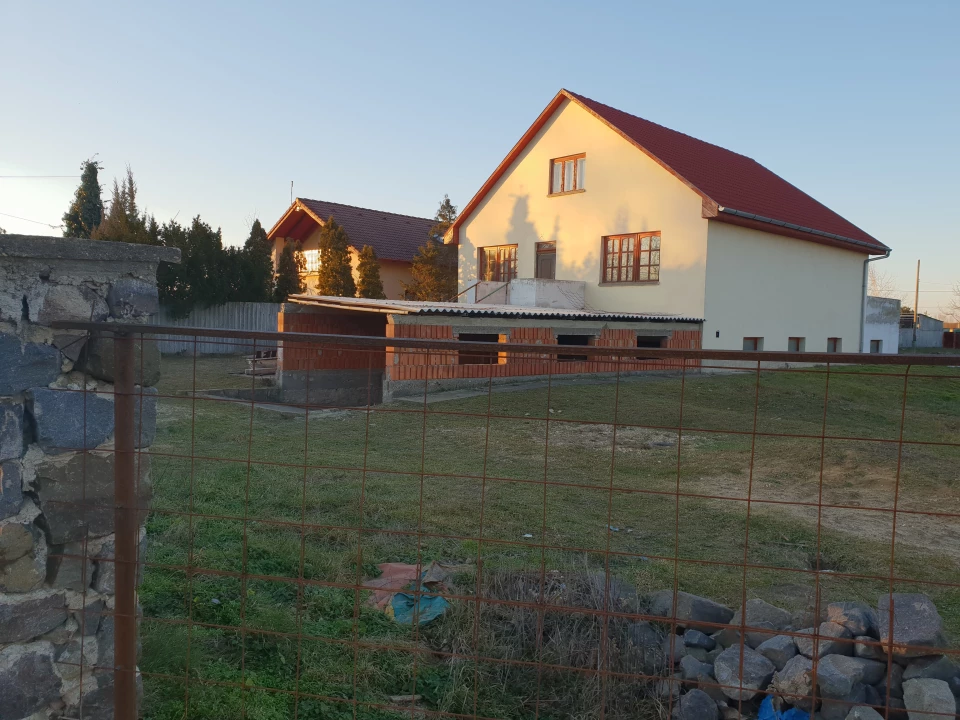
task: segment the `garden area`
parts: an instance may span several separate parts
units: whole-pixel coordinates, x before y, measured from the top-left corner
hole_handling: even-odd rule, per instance
[[[883,592],[924,592],[937,604],[952,645],[960,638],[960,519],[950,515],[960,509],[960,382],[956,368],[914,368],[905,381],[902,367],[846,367],[835,370],[628,377],[604,385],[561,381],[549,387],[425,403],[398,402],[365,410],[278,411],[200,394],[200,390],[251,387],[252,379],[234,374],[238,359],[165,357],[151,470],[154,507],[147,522],[146,564],[141,593],[145,717],[155,720],[231,718],[388,718],[435,713],[486,718],[661,717],[667,707],[654,682],[637,682],[646,664],[629,649],[635,614],[646,614],[652,593],[675,589],[711,598],[734,609],[757,597],[799,615],[838,600],[875,603]],[[364,583],[379,577],[384,562],[449,568],[444,587],[447,609],[428,624],[401,624],[370,602]]]

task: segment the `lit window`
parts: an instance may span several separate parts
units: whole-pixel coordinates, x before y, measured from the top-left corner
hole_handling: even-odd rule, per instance
[[[603,262],[603,283],[634,282],[655,282],[659,280],[661,238],[659,232],[610,236],[602,238]]]
[[[763,350],[763,337],[743,337],[743,351],[758,352]]]
[[[585,168],[585,154],[579,154],[551,160],[551,169],[550,194],[559,194],[584,190]]]
[[[483,281],[508,282],[517,277],[517,245],[496,246],[482,247],[478,249],[479,278]]]
[[[805,351],[805,338],[801,337],[789,337],[788,340],[788,352],[792,352],[799,353]]]
[[[838,353],[842,352],[842,339],[834,337],[827,339],[827,353]]]
[[[307,250],[302,252],[305,262],[305,273],[317,273],[319,270],[319,250]]]

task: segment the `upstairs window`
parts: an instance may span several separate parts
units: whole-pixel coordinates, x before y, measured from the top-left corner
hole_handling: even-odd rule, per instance
[[[555,279],[556,267],[556,242],[538,242],[536,245],[536,254],[535,277],[539,279]]]
[[[585,153],[550,160],[550,195],[575,192],[584,190],[585,166]]]
[[[638,283],[659,281],[661,236],[658,232],[609,236],[602,238],[603,262],[603,270],[602,283]]]
[[[504,245],[502,246],[494,246],[482,247],[478,249],[478,257],[479,277],[481,281],[509,282],[517,277],[517,245]]]
[[[319,270],[319,250],[307,250],[302,252],[305,263],[305,273],[317,273]]]

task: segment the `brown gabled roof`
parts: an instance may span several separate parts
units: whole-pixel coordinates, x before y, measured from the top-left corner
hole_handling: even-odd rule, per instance
[[[769,232],[823,243],[853,247],[865,252],[883,253],[888,247],[774,173],[750,158],[659,125],[566,90],[561,90],[464,209],[453,226],[451,240],[457,243],[460,226],[560,106],[568,100],[576,103],[649,156],[699,194],[704,199],[704,216]]]
[[[360,250],[365,244],[373,247],[379,259],[411,262],[419,247],[427,242],[435,220],[304,198],[297,198],[281,218],[268,233],[268,238],[272,240],[277,237],[291,237],[302,239],[311,232],[315,224],[323,225],[331,216],[343,227],[350,239],[351,245]],[[306,218],[310,218],[307,224],[302,221]]]

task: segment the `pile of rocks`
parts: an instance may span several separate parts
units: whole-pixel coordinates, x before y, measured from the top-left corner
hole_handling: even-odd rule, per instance
[[[670,619],[669,630],[662,641],[662,658],[673,675],[659,685],[663,696],[673,695],[674,718],[681,720],[729,720],[755,716],[761,702],[770,695],[778,712],[795,707],[823,720],[868,720],[872,718],[915,718],[954,717],[960,695],[960,665],[942,653],[946,645],[940,616],[933,602],[923,594],[882,595],[876,608],[861,602],[836,602],[825,606],[817,624],[809,613],[796,615],[756,598],[737,611],[708,599],[681,592],[663,591],[652,596],[650,615]]]
[[[62,716],[88,719],[113,718],[114,609],[114,461],[113,340],[79,331],[53,328],[55,320],[145,322],[157,308],[156,270],[159,260],[177,260],[178,251],[106,242],[0,235],[0,718],[39,720]],[[154,435],[156,391],[151,387],[159,377],[159,356],[155,343],[147,343],[137,357],[136,381],[144,389],[135,416],[138,446],[149,447]],[[150,500],[149,454],[139,455],[139,506],[146,508]]]

